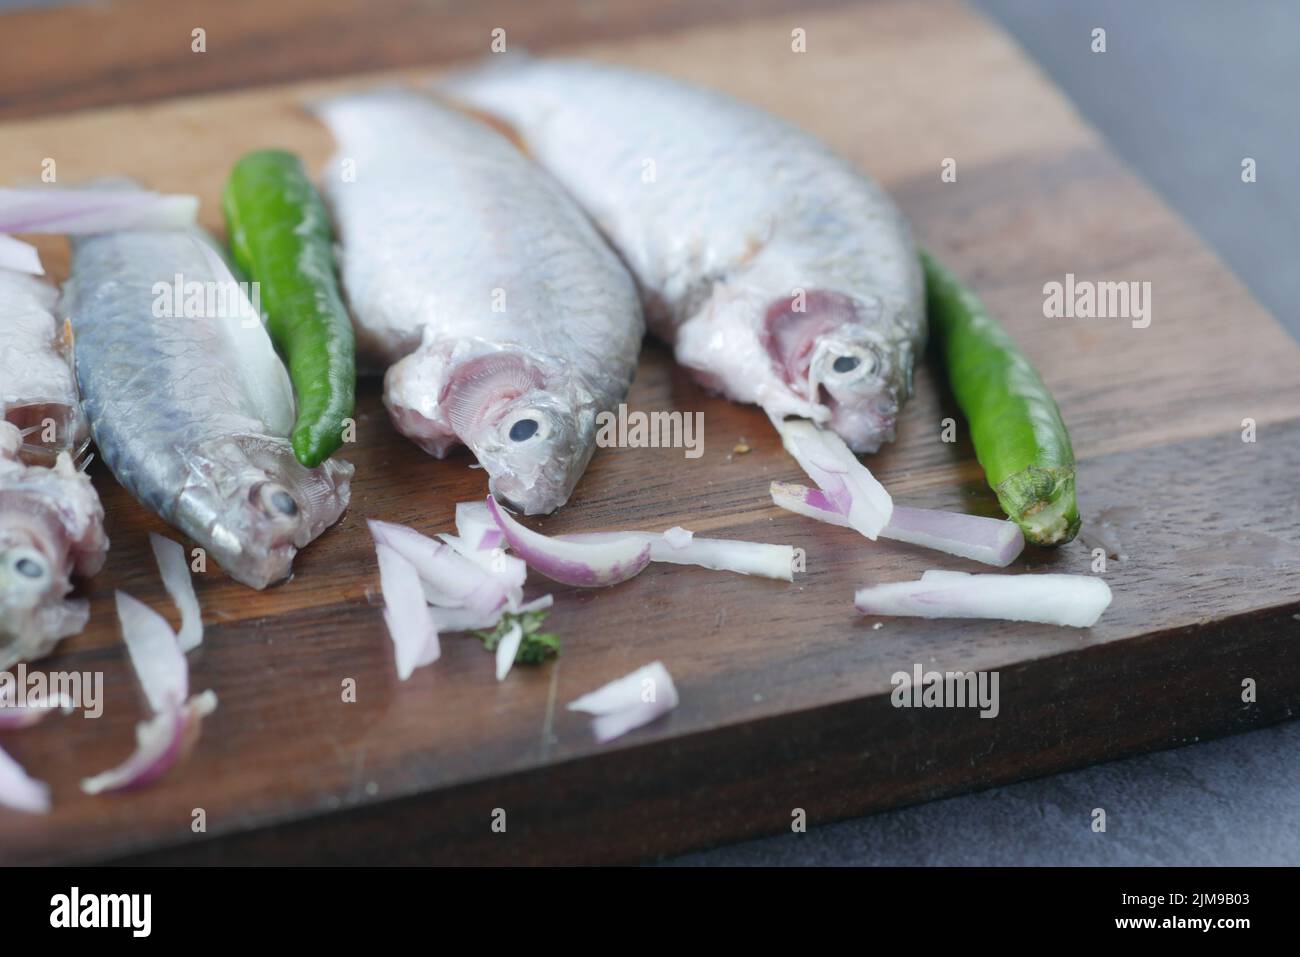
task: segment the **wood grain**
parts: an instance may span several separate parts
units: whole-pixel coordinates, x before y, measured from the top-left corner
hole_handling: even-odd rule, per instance
[[[790,16],[676,25],[674,33],[573,45],[572,52],[659,69],[736,92],[813,130],[885,181],[920,232],[1003,316],[1056,393],[1080,454],[1081,505],[1088,522],[1109,521],[1129,556],[1106,567],[1116,600],[1099,625],[1085,632],[1013,623],[862,619],[852,611],[851,591],[864,582],[908,579],[933,566],[979,570],[971,564],[813,523],[770,506],[767,483],[801,478],[760,413],[706,395],[649,343],[629,405],[704,412],[705,455],[690,461],[678,450],[602,449],[567,508],[534,525],[546,532],[681,525],[711,534],[786,543],[805,549],[809,570],[791,585],[663,565],[618,588],[585,592],[532,580],[529,596],[553,590],[564,653],[556,663],[493,681],[492,660],[470,637],[448,637],[441,662],[399,683],[376,602],[378,590],[366,516],[438,531],[449,529],[455,502],[483,495],[485,482],[464,454],[436,463],[392,432],[372,381],[362,387],[353,505],[344,520],[299,557],[292,583],[259,595],[212,571],[197,582],[209,635],[192,660],[193,686],[217,690],[221,703],[190,761],[150,789],[122,797],[86,798],[75,782],[125,757],[142,708],[112,617],[112,590],[122,587],[175,619],[148,554],[147,531],[165,529],[96,468],[114,542],[109,568],[91,583],[92,626],[47,662],[48,668],[102,670],[107,690],[104,717],[55,719],[0,743],[54,789],[55,813],[41,819],[0,812],[0,861],[625,862],[787,827],[797,806],[815,823],[1188,741],[1292,716],[1300,700],[1300,657],[1295,650],[1300,566],[1300,351],[1177,219],[1121,167],[1006,38],[955,4],[885,3],[798,15],[809,34],[809,54],[789,54]],[[0,125],[0,183],[33,176],[43,157],[56,157],[61,180],[128,171],[155,188],[200,192],[208,225],[218,226],[215,199],[228,166],[246,148],[284,145],[320,164],[330,143],[296,104],[340,83],[386,82],[375,75],[83,113]],[[967,442],[941,443],[941,420],[957,412],[928,359],[895,444],[868,462],[901,503],[997,514]],[[674,674],[683,704],[666,718],[604,748],[564,702],[656,658]],[[1070,271],[1080,278],[1151,281],[1155,316],[1146,330],[1115,320],[1044,320],[1042,286]],[[938,670],[998,670],[1002,713],[988,721],[969,711],[893,709],[889,676],[917,664]],[[1090,551],[1079,541],[1056,552],[1029,551],[1014,570],[1088,572]],[[55,276],[67,268],[62,242],[42,243]],[[957,158],[958,182],[939,182],[943,158]],[[507,834],[489,830],[493,808],[507,809]],[[1241,702],[1242,679],[1258,681],[1258,702]],[[1241,442],[1242,419],[1257,421],[1258,442]],[[191,832],[194,809],[206,811],[207,833]],[[358,701],[340,700],[346,678],[357,681]]]
[[[4,17],[4,56],[0,56],[0,120],[306,79],[347,75],[363,71],[430,65],[486,55],[495,29],[504,30],[508,46],[540,52],[585,41],[669,33],[707,24],[792,9],[788,0],[657,0],[653,3],[589,0],[539,3],[528,0],[477,0],[471,5],[451,0],[273,0],[96,0],[57,11],[21,11]],[[800,0],[803,11],[843,6],[847,0]],[[195,51],[194,30],[203,30],[204,51]]]

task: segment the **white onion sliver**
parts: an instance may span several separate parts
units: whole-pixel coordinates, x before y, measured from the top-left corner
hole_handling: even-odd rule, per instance
[[[65,715],[75,709],[75,703],[71,697],[61,692],[52,698],[46,698],[34,703],[14,704],[0,700],[0,730],[16,730],[34,726],[54,711],[61,710]]]
[[[463,557],[473,562],[497,580],[508,592],[522,588],[526,580],[527,566],[523,560],[509,555],[500,547],[482,548],[471,546],[466,538],[441,533],[438,538]],[[494,524],[492,531],[504,542],[504,538]]]
[[[552,607],[554,603],[553,595],[548,593],[533,600],[520,605],[515,609],[511,609],[518,613],[523,614],[548,609]]]
[[[29,776],[25,770],[6,752],[0,747],[0,805],[16,810],[28,813],[48,813],[50,806],[50,795],[48,785]]]
[[[593,732],[602,743],[643,725],[675,708],[679,702],[679,696],[671,677],[662,663],[655,661],[569,703],[568,710],[585,712],[598,717],[593,724]]]
[[[495,662],[497,680],[501,681],[505,679],[512,667],[522,641],[523,635],[522,627],[516,622],[502,637],[497,645]]]
[[[940,551],[998,567],[1005,567],[1017,558],[1025,545],[1022,530],[1014,522],[954,512],[895,506],[890,522],[881,533],[882,537]]]
[[[666,535],[642,531],[590,532],[559,536],[560,540],[590,544],[610,543],[622,539],[630,539],[647,544],[650,548],[650,560],[656,562],[696,566],[709,569],[770,578],[787,581],[793,581],[794,548],[790,546],[734,540],[692,537],[688,544],[675,546],[667,541]]]
[[[39,276],[45,274],[36,247],[7,235],[0,234],[0,268]]]
[[[508,589],[477,563],[466,558],[451,547],[405,526],[369,519],[368,524],[374,541],[393,549],[414,567],[420,580],[432,588],[427,594],[441,598],[436,603],[452,607],[465,607],[486,615],[507,603]]]
[[[663,538],[671,548],[680,549],[689,546],[694,536],[693,532],[679,526],[675,526],[663,532]]]
[[[188,697],[188,665],[170,625],[156,612],[123,591],[116,591],[115,596],[118,618],[133,668],[152,710],[158,713],[178,708]]]
[[[182,652],[192,651],[203,641],[203,625],[200,607],[194,587],[185,550],[181,544],[156,533],[150,533],[150,543],[165,587],[181,614],[181,626],[176,638]]]
[[[382,591],[385,603],[384,618],[394,645],[396,668],[400,680],[406,681],[416,668],[436,661],[440,654],[438,632],[425,600],[417,568],[400,553],[382,542],[376,545]]]
[[[513,551],[533,568],[556,581],[582,587],[598,587],[616,584],[629,579],[640,573],[650,561],[651,546],[647,543],[628,537],[597,543],[585,543],[544,536],[528,529],[514,519],[489,496],[486,501],[488,510],[508,541]]]
[[[136,230],[184,229],[195,222],[199,201],[192,195],[167,195],[136,188],[115,189],[38,187],[25,189],[0,189],[0,232],[17,233],[81,234]]]
[[[892,512],[892,501],[888,493],[857,458],[839,436],[806,420],[773,420],[787,449],[813,481],[844,508],[851,526],[873,541],[888,523]]]
[[[159,778],[182,758],[197,740],[202,720],[216,709],[217,701],[215,693],[209,690],[191,698],[184,706],[170,709],[138,724],[136,728],[136,749],[121,765],[81,781],[82,791],[91,795],[143,786]]]
[[[1075,627],[1091,627],[1111,603],[1111,591],[1102,579],[1086,575],[1052,574],[975,574],[930,571],[918,581],[886,584],[862,588],[855,593],[855,605],[862,614],[935,618],[1005,619]]]
[[[551,608],[554,602],[553,595],[547,594],[533,600],[516,604],[511,604],[485,616],[462,608],[431,607],[430,612],[439,633],[487,630],[495,628],[506,612],[522,614],[544,610]]]

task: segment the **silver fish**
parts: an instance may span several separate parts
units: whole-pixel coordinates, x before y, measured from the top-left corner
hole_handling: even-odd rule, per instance
[[[492,492],[527,513],[547,513],[565,503],[594,452],[597,414],[615,409],[632,382],[644,326],[635,283],[578,207],[550,177],[489,126],[409,91],[385,90],[336,98],[314,106],[334,135],[339,152],[323,183],[340,231],[342,279],[358,329],[360,348],[388,364],[384,399],[397,429],[438,458],[459,442],[469,447],[489,474]]]
[[[24,437],[16,426],[0,421],[0,671],[20,661],[37,659],[50,652],[60,639],[81,632],[89,617],[89,607],[85,600],[68,600],[73,575],[90,577],[103,567],[108,547],[103,525],[104,511],[89,478],[75,467],[68,452],[59,453],[52,468],[27,464],[20,460]]]
[[[198,543],[236,580],[259,589],[289,576],[295,554],[340,517],[349,500],[352,465],[334,459],[310,471],[297,463],[287,438],[295,416],[291,385],[269,338],[204,232],[195,229],[153,232],[117,232],[75,239],[66,305],[73,326],[75,367],[90,427],[100,454],[117,479],[143,504]]]
[[[90,441],[87,423],[81,410],[67,342],[54,310],[58,294],[53,286],[35,277],[0,268],[0,420],[14,424],[23,436],[21,456],[28,462],[51,464],[63,450],[78,456]]]
[[[518,130],[530,153],[568,188],[622,254],[646,294],[650,329],[674,344],[677,359],[703,383],[740,402],[757,403],[773,416],[798,415],[829,423],[856,451],[871,451],[894,437],[896,416],[911,392],[912,369],[926,338],[923,280],[909,226],[883,190],[870,178],[811,136],[751,105],[667,78],[593,63],[523,58],[461,73],[441,87],[451,97],[501,118]]]

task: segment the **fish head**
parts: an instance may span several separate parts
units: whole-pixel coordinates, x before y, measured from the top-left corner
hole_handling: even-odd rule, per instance
[[[772,302],[765,317],[765,344],[780,376],[795,393],[829,411],[828,424],[856,452],[872,452],[895,437],[897,415],[911,393],[914,358],[912,342],[891,332],[900,325],[886,315],[881,299],[854,297],[830,291],[812,290],[793,297],[787,296]]]
[[[58,640],[83,629],[89,614],[85,601],[64,601],[70,589],[69,546],[58,518],[50,504],[28,495],[16,495],[7,490],[0,492],[0,669],[5,669],[20,661],[39,658],[52,650]]]
[[[0,624],[29,616],[34,609],[53,600],[62,599],[69,589],[68,546],[57,520],[34,502],[17,500],[0,503]]]
[[[238,435],[205,445],[186,455],[187,478],[177,506],[177,524],[191,537],[204,543],[220,566],[236,580],[259,589],[290,577],[294,555],[340,517],[349,500],[352,465],[334,458],[311,470],[298,463],[286,439],[260,435]]]
[[[596,400],[568,370],[555,362],[508,348],[497,348],[452,360],[431,351],[412,354],[390,369],[386,381],[386,403],[399,429],[427,450],[440,455],[456,440],[469,448],[489,475],[489,488],[496,497],[525,514],[547,514],[566,502],[594,451]]]
[[[544,390],[536,390],[522,395],[481,426],[471,437],[470,446],[489,474],[489,489],[498,500],[526,514],[549,514],[567,501],[594,451],[594,410],[584,403],[575,402],[568,396]]]

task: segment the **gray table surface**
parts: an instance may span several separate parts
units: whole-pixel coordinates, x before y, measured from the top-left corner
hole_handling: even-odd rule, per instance
[[[1006,29],[1112,144],[1117,153],[1186,219],[1293,335],[1300,339],[1300,163],[1300,114],[1294,96],[1300,88],[1300,1],[1273,0],[975,0],[975,5]],[[692,865],[1300,865],[1300,722],[968,795],[680,857],[669,863]],[[1106,29],[1106,53],[1092,54],[1089,41],[1095,27]],[[1105,834],[1091,831],[1091,811],[1100,806],[1108,814]],[[1256,159],[1257,183],[1241,183],[1241,160]]]
[[[1281,0],[972,0],[1014,36],[1115,148],[1207,241],[1294,336],[1300,339],[1300,269],[1295,265],[1300,243],[1300,118],[1293,95],[1300,87],[1300,1]],[[666,863],[681,865],[1210,865],[1300,865],[1300,721],[1277,727],[886,813],[686,855]],[[1247,155],[1257,160],[1258,181],[1246,187],[1240,180],[1240,162]],[[1107,29],[1107,53],[1096,56],[1088,47],[1094,27]],[[0,9],[52,5],[59,0],[0,0]],[[1091,831],[1092,809],[1102,807],[1108,815],[1105,833]]]

